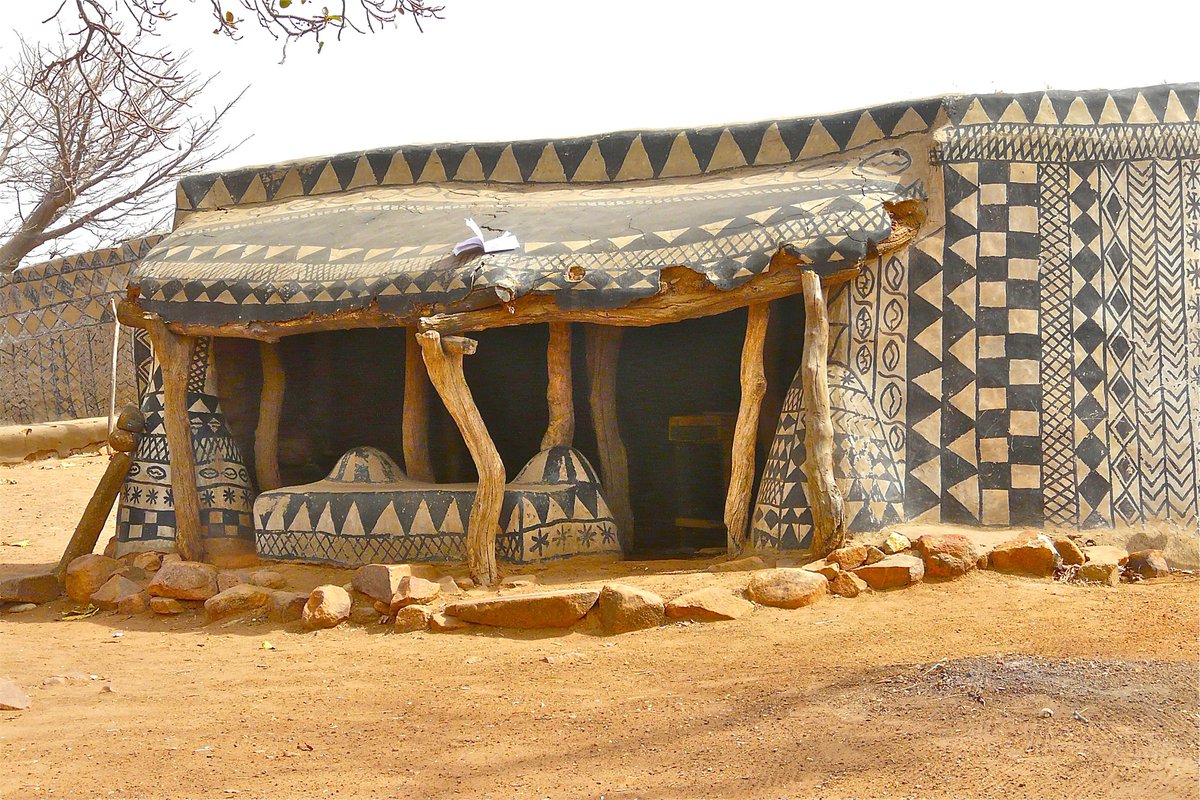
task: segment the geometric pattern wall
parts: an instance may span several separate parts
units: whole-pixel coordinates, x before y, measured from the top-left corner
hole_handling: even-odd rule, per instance
[[[1166,520],[1200,531],[1200,119],[1197,86],[1172,86],[1122,92],[1048,93],[959,98],[948,102],[949,125],[933,134],[930,185],[931,223],[905,252],[868,265],[859,280],[831,299],[831,389],[837,395],[839,370],[851,370],[872,401],[903,481],[902,519],[969,524],[1077,528],[1116,527]],[[757,499],[754,538],[768,547],[799,546],[771,524],[790,515],[805,530],[810,515],[802,491],[791,510],[779,498],[779,479],[803,482],[803,428],[786,406]],[[835,462],[845,497],[850,529],[878,527],[858,523],[852,494],[871,464]]]
[[[23,268],[12,274],[0,273],[0,425],[25,424],[106,415],[109,407],[114,322],[109,302],[124,295],[128,272],[162,237],[157,235],[127,241],[119,246],[79,254]],[[137,398],[130,354],[130,331],[123,331],[119,346],[117,384],[118,407]]]

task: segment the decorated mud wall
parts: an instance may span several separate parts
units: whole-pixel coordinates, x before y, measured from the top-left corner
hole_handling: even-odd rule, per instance
[[[0,274],[0,425],[33,423],[105,415],[109,406],[114,322],[109,300],[124,295],[129,269],[163,237],[153,236],[128,241],[117,247],[87,252],[24,268],[11,275]],[[122,333],[118,357],[117,394],[119,404],[133,402],[137,396],[129,330]]]
[[[1196,85],[1119,92],[1047,93],[956,98],[946,101],[946,126],[935,130],[927,151],[908,154],[931,162],[925,185],[931,214],[920,240],[901,254],[875,261],[830,303],[837,324],[830,353],[838,477],[847,496],[847,525],[860,531],[903,520],[995,525],[1097,528],[1166,521],[1197,530],[1200,393],[1200,137]],[[806,541],[811,528],[804,473],[803,415],[798,379],[788,394],[754,514],[754,539],[760,546],[788,549]]]

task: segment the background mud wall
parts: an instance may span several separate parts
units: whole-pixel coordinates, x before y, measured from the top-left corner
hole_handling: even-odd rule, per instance
[[[110,299],[123,296],[129,269],[162,237],[157,235],[128,241],[117,247],[87,252],[24,268],[11,275],[0,274],[0,425],[34,423],[106,415],[109,405],[113,327]],[[119,405],[137,400],[129,330],[122,332],[118,362],[117,396]]]

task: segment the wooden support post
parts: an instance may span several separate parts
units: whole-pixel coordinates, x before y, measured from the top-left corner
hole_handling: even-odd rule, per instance
[[[195,342],[195,338],[172,333],[157,317],[145,320],[155,354],[162,372],[164,385],[164,423],[166,430],[176,522],[176,549],[185,560],[201,561],[205,558],[200,516],[200,506],[191,429],[188,410],[187,383]]]
[[[620,347],[623,330],[619,327],[589,325],[586,330],[586,359],[589,378],[589,401],[599,454],[604,493],[616,522],[623,546],[627,548],[632,544],[635,523],[630,500],[627,454],[620,435],[616,401],[617,370]]]
[[[547,393],[549,412],[549,422],[541,444],[543,450],[553,447],[572,446],[575,426],[571,352],[572,346],[572,333],[570,323],[562,322],[549,322],[550,336],[547,351],[548,384]]]
[[[741,395],[738,414],[734,430],[730,476],[724,512],[728,551],[731,556],[744,552],[749,542],[749,523],[760,410],[767,386],[764,371],[764,345],[769,317],[769,303],[759,303],[749,306],[741,363],[740,378]]]
[[[121,413],[114,428],[109,435],[108,441],[114,452],[92,496],[87,505],[53,574],[60,583],[64,581],[67,568],[76,558],[93,552],[113,506],[122,489],[132,462],[131,452],[135,449],[144,427],[144,419],[140,411],[134,406],[128,406]]]
[[[834,471],[834,449],[827,366],[829,343],[828,312],[819,278],[815,272],[804,271],[803,279],[806,319],[802,360],[802,380],[807,458],[806,468],[809,500],[813,514],[813,553],[821,558],[844,544],[845,536],[843,499],[836,482]]]
[[[406,350],[403,405],[402,414],[402,443],[406,474],[413,480],[431,483],[435,482],[429,444],[429,431],[431,419],[429,375],[422,360],[421,344],[416,340],[417,332],[414,328],[406,331]]]
[[[286,379],[277,343],[259,342],[262,368],[262,386],[260,398],[258,423],[256,427],[254,448],[256,476],[259,491],[267,491],[283,486],[279,466],[279,428],[282,411]]]
[[[495,542],[500,529],[500,517],[506,481],[504,465],[483,421],[466,382],[463,370],[463,356],[474,353],[477,345],[474,340],[453,336],[443,337],[434,330],[418,336],[424,360],[432,383],[460,430],[477,469],[479,482],[469,518],[467,534],[467,561],[472,578],[484,586],[494,585],[499,579],[496,557]]]

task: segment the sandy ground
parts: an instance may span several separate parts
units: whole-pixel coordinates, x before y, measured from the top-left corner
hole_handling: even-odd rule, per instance
[[[823,603],[797,611],[762,609],[738,622],[680,625],[608,638],[585,632],[507,637],[495,633],[394,635],[378,629],[345,626],[316,634],[249,619],[204,625],[202,617],[158,618],[103,615],[60,622],[67,601],[0,617],[0,674],[26,686],[34,704],[25,712],[0,712],[0,797],[294,798],[443,797],[595,798],[742,797],[1198,797],[1200,723],[1197,700],[1200,623],[1196,580],[1174,578],[1106,590],[975,572],[958,581]],[[29,540],[25,548],[0,544],[0,576],[56,559],[105,462],[92,456],[0,469],[0,543]],[[670,595],[714,582],[736,587],[746,576],[693,574],[694,564],[593,563],[541,575],[546,584],[635,573],[629,581]],[[295,588],[348,574],[292,567],[284,570]]]

